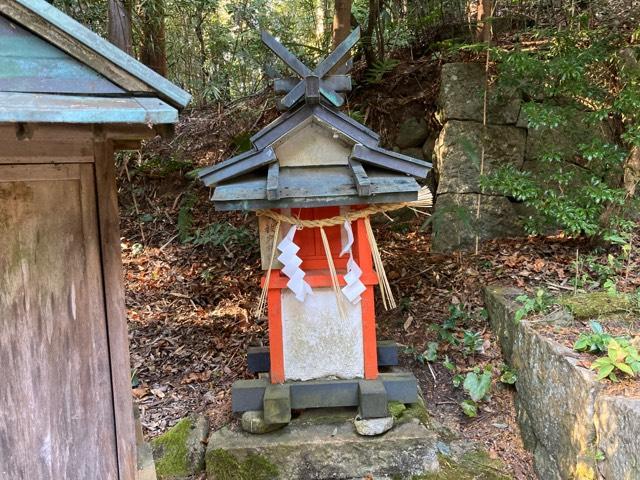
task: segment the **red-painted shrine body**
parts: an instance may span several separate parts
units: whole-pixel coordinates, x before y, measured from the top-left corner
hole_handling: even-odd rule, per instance
[[[360,219],[355,222],[354,235],[354,244],[355,258],[363,272],[361,279],[366,288],[361,300],[362,316],[363,369],[365,379],[376,379],[378,375],[374,295],[373,288],[378,282],[371,258],[371,252],[364,229],[364,220]],[[275,269],[269,278],[268,312],[270,355],[270,379],[272,383],[281,383],[285,381],[284,359],[282,341],[282,290],[287,288],[288,278]],[[320,234],[316,229],[304,229],[300,231],[298,256],[302,259],[301,267],[306,273],[305,278],[312,288],[322,287],[327,288],[331,287],[331,280]],[[340,270],[345,270],[347,261],[344,257],[340,257],[341,243],[340,226],[326,228],[335,267]],[[318,207],[320,208],[295,209],[293,214],[303,219],[319,219],[333,217],[340,213],[338,207]],[[345,285],[344,275],[339,274],[338,278],[341,287]]]
[[[386,416],[386,402],[392,399],[408,403],[416,400],[416,380],[411,374],[388,370],[398,361],[395,346],[376,340],[374,288],[380,283],[388,289],[368,218],[374,208],[417,201],[420,188],[414,177],[425,177],[431,164],[381,148],[377,134],[340,111],[351,82],[347,75],[328,73],[342,69],[339,64],[360,36],[356,29],[343,43],[313,70],[306,67],[272,37],[263,32],[263,41],[298,77],[275,80],[276,91],[285,95],[278,104],[286,112],[251,138],[252,148],[244,153],[201,171],[199,176],[207,186],[213,187],[212,200],[217,210],[255,210],[259,216],[262,265],[265,273],[262,279],[269,327],[269,346],[252,349],[249,353],[249,368],[260,378],[235,382],[233,389],[233,411],[264,410],[267,423],[281,423],[290,418],[267,407],[277,398],[282,411],[314,407],[359,406],[363,417]],[[382,397],[384,408],[371,407],[371,395]]]

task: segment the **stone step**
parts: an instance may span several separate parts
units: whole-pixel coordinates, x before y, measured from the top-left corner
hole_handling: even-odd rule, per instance
[[[364,437],[357,434],[353,422],[356,413],[355,409],[314,409],[305,411],[283,428],[274,432],[258,435],[247,433],[236,427],[228,426],[210,434],[206,456],[208,480],[217,480],[229,478],[326,479],[339,479],[362,478],[368,475],[376,479],[391,478],[410,478],[415,475],[435,472],[439,470],[437,451],[438,436],[436,432],[426,427],[417,417],[405,416],[386,434],[375,437]]]

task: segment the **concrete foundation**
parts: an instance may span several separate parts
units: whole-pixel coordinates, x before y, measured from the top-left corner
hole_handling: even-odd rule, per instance
[[[277,431],[260,435],[254,435],[228,426],[213,433],[209,439],[207,453],[207,472],[209,480],[225,478],[226,469],[238,469],[248,478],[311,479],[359,479],[368,477],[377,479],[406,478],[439,470],[437,451],[438,438],[436,433],[427,427],[416,417],[408,417],[400,421],[389,431],[383,435],[375,437],[363,437],[357,434],[353,422],[357,410],[352,409],[318,409],[306,411],[288,425]],[[255,468],[268,471],[269,476],[262,476]]]

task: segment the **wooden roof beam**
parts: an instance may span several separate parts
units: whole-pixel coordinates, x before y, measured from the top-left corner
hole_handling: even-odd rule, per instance
[[[229,180],[262,167],[269,165],[277,161],[275,153],[270,146],[264,150],[254,152],[250,155],[244,157],[240,160],[232,163],[226,163],[223,168],[211,169],[205,169],[199,173],[199,176],[206,186],[218,185],[221,182]]]
[[[371,182],[366,172],[362,166],[360,162],[354,159],[349,159],[349,164],[357,191],[359,196],[370,196],[372,193],[371,186]]]
[[[353,148],[350,158],[372,165],[410,175],[420,178],[425,178],[432,165],[427,162],[394,152],[389,151],[381,148],[356,144]]]
[[[278,162],[273,162],[269,167],[267,176],[266,191],[266,196],[268,200],[279,200],[279,176],[280,170]]]

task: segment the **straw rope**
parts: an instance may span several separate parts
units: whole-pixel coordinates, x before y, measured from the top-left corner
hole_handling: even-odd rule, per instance
[[[415,211],[419,208],[427,208],[433,206],[433,201],[432,196],[428,188],[424,187],[419,192],[417,200],[410,202],[382,205],[371,205],[364,209],[358,210],[350,211],[342,215],[321,219],[309,220],[304,220],[294,216],[287,215],[271,210],[257,210],[256,215],[270,218],[274,220],[291,224],[301,228],[315,228],[336,226],[341,225],[346,221],[350,221],[368,217],[373,214],[389,212],[408,207]]]
[[[368,216],[364,220],[364,221],[367,234],[372,253],[373,260],[375,269],[378,276],[380,290],[385,310],[393,309],[397,306],[386,274],[382,260],[374,234]]]
[[[281,223],[287,223],[300,228],[319,228],[331,277],[332,287],[336,294],[338,309],[343,321],[346,317],[337,274],[331,254],[327,237],[323,227],[328,227],[341,225],[346,221],[351,222],[358,219],[364,219],[366,232],[371,249],[375,270],[378,276],[380,290],[385,310],[396,308],[396,303],[388,280],[377,244],[369,219],[370,215],[378,213],[386,214],[386,212],[393,211],[403,208],[409,208],[417,213],[426,214],[418,209],[431,207],[433,203],[431,192],[426,186],[419,191],[417,201],[383,205],[372,205],[364,209],[351,211],[344,214],[328,218],[313,220],[304,220],[297,217],[282,214],[273,210],[260,210],[256,212],[257,216],[264,216],[276,221],[273,238],[271,256],[268,267],[258,305],[255,311],[256,318],[260,316],[265,308],[270,277],[277,246]]]
[[[258,305],[254,313],[254,314],[258,319],[263,312],[266,305],[266,301],[272,268],[277,248],[279,234],[280,230],[281,222],[277,221],[274,231],[271,254],[264,283],[259,300]]]
[[[346,322],[346,314],[344,308],[339,282],[330,249],[330,246],[325,232],[323,227],[320,227],[320,232],[329,270],[332,283],[332,287],[336,296],[337,305],[339,313],[343,322]]]

